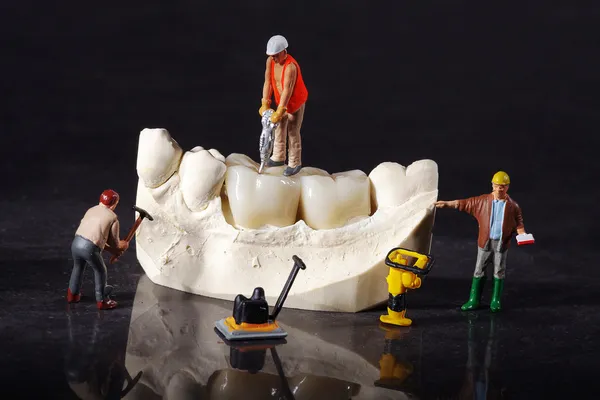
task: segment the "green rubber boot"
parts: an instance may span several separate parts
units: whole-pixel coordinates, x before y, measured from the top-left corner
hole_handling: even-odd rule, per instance
[[[485,283],[485,275],[479,278],[473,277],[469,300],[463,305],[462,304],[461,310],[464,311],[473,310],[478,308],[480,303],[482,290]]]
[[[501,311],[501,304],[500,299],[502,295],[504,283],[504,279],[493,278],[494,285],[493,290],[492,299],[490,303],[490,308],[492,312],[496,312]]]

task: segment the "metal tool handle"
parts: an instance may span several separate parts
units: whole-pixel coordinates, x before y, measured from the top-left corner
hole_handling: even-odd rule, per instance
[[[273,313],[269,318],[274,321],[281,310],[286,299],[290,289],[295,279],[299,269],[305,270],[306,266],[302,260],[297,256],[293,255],[294,266],[277,301],[276,305],[274,306]]]

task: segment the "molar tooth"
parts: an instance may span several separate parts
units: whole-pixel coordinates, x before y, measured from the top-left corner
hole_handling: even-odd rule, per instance
[[[282,175],[269,168],[262,174],[258,174],[258,164],[248,157],[240,154],[232,154],[225,159],[228,166],[225,177],[226,192],[231,212],[231,216],[234,225],[246,228],[255,229],[267,225],[282,227],[292,225],[296,222],[296,218],[300,194],[300,183]]]
[[[141,131],[139,140],[137,162],[137,171],[138,175],[143,181],[145,186],[149,188],[155,188],[163,184],[177,171],[183,152],[178,143],[174,140],[166,129],[151,129],[147,128]]]
[[[398,206],[404,203],[413,196],[419,193],[432,191],[437,189],[438,179],[438,168],[436,163],[431,160],[420,160],[406,167],[394,162],[385,162],[380,164],[372,170],[369,176],[371,184],[371,198],[373,211],[379,208]]]
[[[406,175],[409,177],[413,177],[413,181],[416,185],[417,189],[416,188],[417,193],[426,192],[437,190],[439,177],[438,172],[438,165],[434,160],[424,159],[413,163],[406,168]]]
[[[181,189],[184,201],[189,209],[194,212],[204,210],[212,198],[219,195],[224,181],[226,169],[223,156],[217,151],[213,149],[207,151],[202,146],[197,146],[183,155],[179,169],[179,173],[181,181]]]
[[[368,217],[371,211],[369,178],[364,172],[357,170],[335,173],[331,176],[324,171],[318,170],[311,174],[306,173],[300,176],[302,190],[300,200],[300,215],[307,225],[315,229],[331,229],[343,226],[358,219]]]

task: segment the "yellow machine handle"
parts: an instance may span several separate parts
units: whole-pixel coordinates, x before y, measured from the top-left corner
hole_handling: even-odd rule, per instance
[[[420,276],[428,275],[434,263],[434,257],[431,255],[422,254],[408,249],[397,247],[399,248],[393,248],[386,256],[385,264],[392,268],[396,268],[408,271]],[[395,259],[394,255],[399,254],[406,256],[413,257],[417,259],[413,266],[405,265],[392,261]]]

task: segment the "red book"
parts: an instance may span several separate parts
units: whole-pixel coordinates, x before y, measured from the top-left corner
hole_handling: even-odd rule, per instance
[[[525,245],[532,244],[535,242],[534,238],[532,234],[520,234],[516,236],[516,238],[518,245]]]

